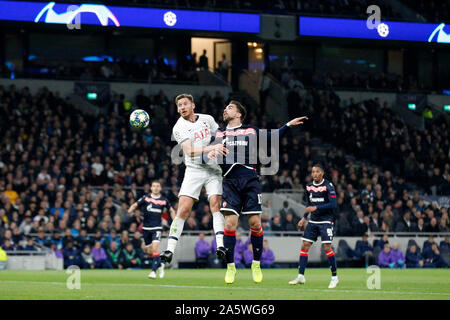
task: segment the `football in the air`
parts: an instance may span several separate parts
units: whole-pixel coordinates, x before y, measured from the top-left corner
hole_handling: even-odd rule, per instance
[[[129,121],[131,126],[136,129],[142,129],[148,126],[150,119],[150,118],[147,112],[141,109],[136,109],[131,113]]]

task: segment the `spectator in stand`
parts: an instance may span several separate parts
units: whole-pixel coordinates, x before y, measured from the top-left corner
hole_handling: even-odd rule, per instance
[[[365,266],[367,268],[368,266],[373,264],[374,260],[373,253],[373,249],[371,245],[369,244],[368,239],[368,234],[363,234],[362,239],[357,241],[355,247],[354,253],[355,257],[361,261]]]
[[[272,222],[272,231],[285,231],[284,227],[281,222],[281,218],[280,214],[278,214],[274,216]],[[279,236],[278,234],[277,236]]]
[[[104,249],[99,241],[96,241],[94,247],[92,250],[92,253],[96,268],[109,269],[113,268]]]
[[[431,247],[426,247],[423,252],[424,263],[424,267],[427,268],[446,268],[448,267],[448,263],[443,259],[436,243],[432,243]]]
[[[33,238],[31,237],[27,237],[26,243],[21,249],[21,250],[26,251],[37,251],[36,247],[35,247]]]
[[[384,249],[379,253],[378,260],[378,265],[381,267],[388,268],[386,267],[393,268],[394,264],[394,261],[392,257],[390,245],[387,242],[384,246]]]
[[[448,236],[446,236],[444,240],[440,242],[439,247],[440,250],[443,251],[450,252],[450,237]]]
[[[140,267],[140,259],[136,251],[131,243],[128,243],[125,248],[121,253],[121,256],[119,260],[119,265],[120,265],[124,268],[136,268]]]
[[[80,265],[80,260],[78,252],[73,245],[73,241],[72,243],[71,241],[67,243],[65,248],[63,252],[64,262],[64,268],[68,268],[70,266],[74,265],[79,267]]]
[[[405,260],[406,268],[422,268],[424,265],[423,257],[422,256],[418,250],[417,246],[413,244],[408,249],[406,253]]]
[[[108,250],[107,248],[107,253],[109,261],[111,264],[113,268],[117,268],[122,269],[123,267],[120,263],[119,259],[121,254],[121,250],[119,249],[116,241],[112,241],[113,242],[110,242]]]
[[[195,245],[196,261],[197,268],[205,268],[207,265],[207,260],[209,256],[209,254],[211,250],[211,245],[203,238],[205,238],[205,234],[203,232],[199,234],[199,239],[196,243]]]
[[[388,234],[384,234],[380,240],[378,242],[378,246],[383,249],[384,249],[385,245],[385,244],[389,244]]]
[[[402,252],[398,247],[398,245],[397,243],[393,243],[391,253],[392,260],[393,262],[394,268],[405,268],[405,258]]]
[[[263,251],[261,257],[261,267],[264,268],[274,268],[275,266],[274,262],[275,260],[275,256],[272,250],[269,248],[267,239],[266,241],[265,239],[263,242]]]
[[[206,48],[205,50],[204,48],[203,53],[199,58],[199,66],[201,70],[209,70],[208,63],[208,58],[206,54],[207,52]]]
[[[81,254],[81,268],[86,269],[94,269],[95,267],[95,262],[90,248],[89,245],[87,245],[83,248],[83,252]]]
[[[431,246],[434,244],[437,244],[434,239],[434,236],[432,235],[430,235],[426,241],[424,241],[422,252],[424,252],[428,249],[432,247]]]

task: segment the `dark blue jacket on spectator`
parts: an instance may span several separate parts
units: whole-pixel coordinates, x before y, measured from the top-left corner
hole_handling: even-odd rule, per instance
[[[442,258],[440,254],[436,254],[432,249],[433,248],[427,248],[427,249],[423,251],[424,265],[427,268],[446,267],[448,266],[446,262]]]
[[[409,248],[406,253],[405,259],[406,261],[406,267],[409,268],[417,268],[422,267],[419,265],[419,261],[424,259],[423,258],[422,256],[418,251],[417,249],[415,253],[413,253],[411,252]]]
[[[356,242],[355,251],[355,256],[360,258],[364,256],[364,254],[368,251],[373,251],[373,249],[371,245],[367,242],[361,241],[363,240],[359,240]]]
[[[75,265],[79,266],[80,264],[80,258],[77,250],[74,248],[68,249],[70,248],[65,248],[63,252],[64,262],[64,268],[66,268],[70,266],[71,265]]]

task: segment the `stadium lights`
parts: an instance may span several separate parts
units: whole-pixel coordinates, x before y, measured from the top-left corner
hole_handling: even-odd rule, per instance
[[[444,105],[443,108],[444,111],[449,112],[450,112],[450,105]]]
[[[408,104],[408,109],[410,110],[414,110],[412,111],[416,110],[416,104]]]
[[[88,93],[87,94],[87,99],[90,100],[97,100],[97,93],[94,93],[90,92]]]

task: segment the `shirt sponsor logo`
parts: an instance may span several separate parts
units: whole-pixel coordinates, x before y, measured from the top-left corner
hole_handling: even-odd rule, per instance
[[[311,198],[311,200],[310,198],[311,202],[323,202],[326,200],[323,198]]]
[[[226,145],[229,146],[246,146],[248,145],[248,141],[226,141]]]
[[[194,135],[194,142],[198,140],[202,140],[208,137],[210,132],[207,128],[206,128],[198,132],[195,132]]]
[[[150,197],[145,197],[145,201],[149,203],[154,203],[156,205],[165,206],[166,204],[166,200],[162,200],[154,199]]]
[[[250,135],[256,135],[256,133],[255,129],[251,128],[247,128],[249,129],[240,129],[233,131],[225,131],[217,132],[216,136],[217,138],[221,138],[225,136],[231,136]]]
[[[325,192],[327,191],[327,187],[326,186],[322,186],[318,187],[314,186],[310,185],[312,186],[307,186],[307,191],[320,192]]]

